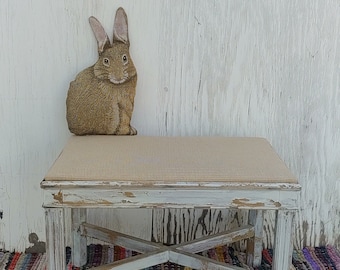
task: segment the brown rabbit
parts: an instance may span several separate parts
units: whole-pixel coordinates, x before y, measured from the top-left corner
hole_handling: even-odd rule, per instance
[[[136,135],[138,131],[130,125],[133,110],[137,75],[135,67],[129,53],[128,23],[126,14],[123,8],[119,8],[116,12],[114,24],[113,39],[112,46],[104,29],[98,20],[90,16],[89,21],[97,41],[98,45],[99,59],[94,65],[80,72],[70,84],[66,101],[68,126],[70,131],[77,135],[103,134],[120,135]]]

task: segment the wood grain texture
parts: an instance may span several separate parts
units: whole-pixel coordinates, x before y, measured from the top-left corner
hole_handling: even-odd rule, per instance
[[[156,209],[153,211],[152,238],[153,241],[171,245],[189,241],[200,238],[207,235],[210,235],[239,227],[247,224],[247,212],[239,210],[215,209]]]
[[[302,184],[301,207],[297,217],[298,223],[295,241],[296,246],[333,244],[340,248],[340,151],[340,65],[340,6],[338,0],[265,1],[179,0],[114,1],[106,0],[69,1],[37,0],[1,0],[0,5],[0,48],[2,53],[0,60],[0,210],[4,210],[0,223],[0,244],[11,250],[24,251],[28,244],[28,233],[35,232],[44,241],[44,212],[41,207],[43,198],[39,183],[60,152],[68,137],[65,102],[69,83],[79,71],[94,63],[97,57],[96,43],[88,23],[88,17],[92,15],[100,18],[108,33],[112,33],[112,19],[117,8],[122,5],[128,14],[132,57],[139,75],[132,124],[141,135],[193,135],[260,136],[268,139]],[[169,241],[202,233],[203,227],[197,223],[202,212],[184,214],[186,221],[190,218],[199,229],[184,233],[183,215],[176,210],[171,216],[169,232],[176,232],[176,236],[160,235],[164,229],[158,228],[153,234],[155,238]],[[274,218],[265,212],[265,246],[271,246],[274,240],[273,231]],[[146,210],[137,217],[164,220],[168,223],[169,215]],[[146,238],[152,234],[143,228]],[[213,213],[213,220],[218,220],[218,213]],[[175,215],[177,220],[176,230],[174,220]],[[143,222],[146,227],[152,222]]]
[[[321,2],[317,1],[284,2],[242,1],[233,2],[209,1],[189,1],[176,5],[169,1],[164,3],[164,23],[166,30],[160,40],[163,44],[160,57],[165,61],[160,72],[159,110],[159,125],[163,135],[193,135],[264,136],[268,138],[293,172],[297,175],[303,187],[297,239],[297,246],[333,243],[339,245],[339,193],[339,155],[337,150],[339,146],[339,57],[339,4],[334,1]],[[273,219],[268,219],[267,228],[272,227]],[[267,238],[272,238],[272,232],[267,230]]]
[[[287,270],[291,269],[292,256],[293,250],[292,231],[294,228],[293,221],[294,213],[282,210],[284,211],[278,211],[277,216],[277,221],[276,232],[274,248],[273,270]]]
[[[73,265],[80,267],[81,266],[85,265],[87,261],[87,241],[86,237],[82,235],[79,228],[82,223],[86,222],[86,209],[72,209],[72,213],[71,211],[72,217],[72,229],[73,241],[71,246],[72,254],[72,259]]]
[[[64,209],[60,208],[48,208],[45,210],[46,220],[46,225],[47,243],[46,247],[47,261],[47,265],[48,269],[52,270],[65,269],[66,267],[66,256],[65,249],[61,247],[66,247],[65,242],[65,228]]]

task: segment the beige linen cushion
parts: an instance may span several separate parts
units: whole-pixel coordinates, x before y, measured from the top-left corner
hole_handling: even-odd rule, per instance
[[[266,140],[262,138],[199,137],[163,137],[141,136],[72,136],[67,143],[62,152],[46,175],[45,180],[116,181],[135,181],[139,182],[162,181],[171,183],[178,182],[250,182],[275,183],[297,183],[296,179]]]

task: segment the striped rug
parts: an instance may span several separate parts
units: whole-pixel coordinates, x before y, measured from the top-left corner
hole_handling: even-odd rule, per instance
[[[323,247],[306,247],[301,250],[294,250],[292,263],[296,270],[340,270],[340,251],[330,245]],[[28,254],[16,252],[8,252],[0,251],[0,270],[46,270],[46,254]],[[249,267],[244,264],[245,258],[245,254],[237,252],[232,247],[223,246],[200,253],[205,256],[241,267],[245,269],[262,270],[267,270],[271,269],[272,259],[272,250],[267,249],[263,250],[263,256],[262,265],[255,269]],[[82,269],[88,269],[92,267],[114,262],[114,261],[137,255],[135,252],[117,246],[95,245],[88,245],[88,258],[87,265],[81,268]],[[177,265],[170,263],[144,269],[148,270],[191,270],[190,268]],[[80,269],[72,266],[71,259],[71,251],[69,247],[66,249],[67,269],[78,270]]]

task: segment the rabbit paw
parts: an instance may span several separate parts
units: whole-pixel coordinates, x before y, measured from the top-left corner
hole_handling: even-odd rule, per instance
[[[137,135],[137,131],[134,127],[130,126],[130,135]]]

